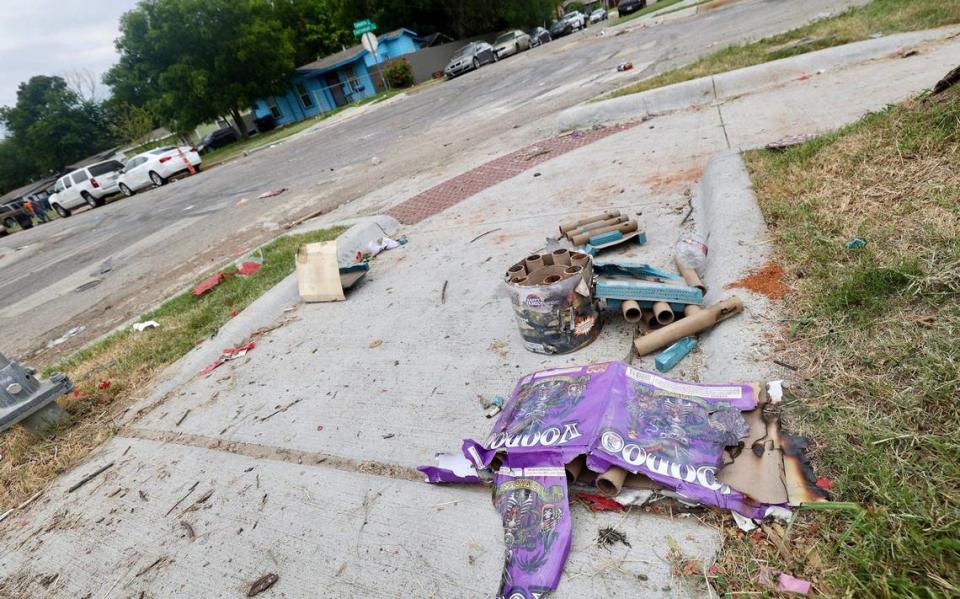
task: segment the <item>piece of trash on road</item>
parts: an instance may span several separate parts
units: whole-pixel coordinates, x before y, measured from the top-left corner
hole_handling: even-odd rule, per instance
[[[254,261],[246,261],[241,263],[236,272],[237,275],[246,277],[251,276],[257,273],[262,267],[262,263]]]
[[[546,354],[569,353],[587,345],[599,337],[602,319],[590,288],[592,268],[590,257],[586,254],[559,248],[552,251],[545,250],[528,256],[508,268],[504,275],[504,282],[525,349],[537,353]]]
[[[800,134],[789,135],[772,142],[766,144],[765,149],[773,151],[786,149],[790,147],[805,143],[817,137],[817,134],[805,133]]]
[[[797,578],[790,575],[766,566],[761,566],[758,576],[757,581],[760,585],[775,589],[782,592],[792,593],[806,595],[810,592],[812,585],[809,581]]]
[[[383,344],[383,340],[381,339],[377,339],[369,343],[368,347],[371,348],[375,348],[379,347]]]
[[[112,382],[108,380],[101,380],[97,387],[100,390],[107,390],[112,386]]]
[[[620,512],[624,511],[624,506],[618,502],[605,496],[590,494],[581,492],[576,494],[575,498],[584,503],[589,510],[593,512],[615,511]]]
[[[770,404],[762,384],[699,384],[674,380],[618,362],[540,371],[521,378],[485,441],[464,440],[461,451],[475,471],[420,467],[430,482],[464,483],[489,480],[492,473],[496,507],[502,518],[507,554],[499,595],[529,597],[533,591],[550,592],[558,585],[571,544],[572,526],[568,489],[570,484],[594,484],[599,495],[618,503],[622,488],[643,490],[630,501],[648,502],[655,492],[687,506],[707,505],[733,511],[747,518],[790,517],[790,506],[824,500],[824,492],[813,484],[813,474],[804,452],[805,440],[780,431],[778,404]],[[583,470],[571,467],[583,460]]]
[[[253,597],[269,589],[279,580],[279,576],[274,573],[269,573],[254,581],[247,593],[247,597]]]
[[[153,328],[157,328],[160,326],[158,322],[153,320],[148,321],[135,323],[132,326],[133,329],[138,332],[142,332],[147,329]]]
[[[617,65],[617,71],[620,72],[624,72],[633,69],[633,64],[629,62],[624,62],[626,63],[621,63]]]
[[[228,278],[227,274],[222,272],[218,272],[197,284],[192,290],[192,294],[197,297],[198,297],[211,290]]]
[[[671,345],[656,356],[655,361],[655,365],[658,371],[663,372],[668,372],[696,347],[697,343],[696,338],[691,336],[683,338]]]
[[[859,238],[854,238],[847,242],[846,245],[847,249],[852,250],[857,250],[861,249],[865,247],[867,243],[865,239]]]
[[[259,199],[263,199],[277,196],[287,191],[287,188],[280,188],[274,190],[268,191],[263,193],[258,196]]]
[[[355,257],[355,262],[368,262],[374,257],[384,251],[397,248],[408,243],[406,236],[402,236],[395,240],[385,236],[376,240],[370,241],[363,250],[358,250]]]
[[[241,345],[224,349],[221,354],[216,360],[199,372],[199,376],[207,376],[222,365],[227,362],[244,356],[257,345],[253,341]]]
[[[84,331],[86,327],[84,326],[77,326],[79,327],[74,327],[65,332],[61,337],[55,339],[48,342],[46,347],[51,348],[61,344],[65,342],[70,338],[75,336]]]
[[[242,197],[236,202],[234,206],[238,207],[250,201],[249,200],[248,198]]]
[[[304,302],[318,302],[341,301],[346,299],[344,290],[354,286],[369,271],[369,263],[359,263],[347,266],[339,266],[337,258],[337,241],[306,243],[298,249],[296,257],[296,271],[299,295]]]

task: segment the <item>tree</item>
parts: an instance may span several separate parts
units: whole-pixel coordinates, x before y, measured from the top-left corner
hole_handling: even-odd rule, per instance
[[[110,129],[115,138],[121,141],[140,145],[155,128],[155,122],[153,117],[145,108],[122,102],[118,102],[111,106],[111,122]]]
[[[299,66],[336,52],[344,46],[351,46],[356,43],[351,29],[346,27],[338,17],[337,8],[331,0],[274,0],[274,7],[277,16],[285,28],[289,31],[295,47],[295,65]]]
[[[39,75],[32,78],[18,87],[16,106],[0,108],[0,120],[12,135],[14,145],[28,157],[36,174],[50,171],[62,171],[67,165],[109,145],[111,141],[103,108],[98,102],[81,99],[61,77],[51,77]]]
[[[34,174],[36,170],[32,162],[24,151],[18,146],[13,138],[6,138],[0,141],[0,196],[4,193],[27,183]]]
[[[239,113],[257,98],[284,90],[294,66],[295,52],[290,29],[283,25],[272,2],[265,0],[142,0],[135,9],[122,16],[120,26],[121,35],[116,44],[121,59],[103,78],[117,99],[146,108],[177,133],[187,133],[198,125],[228,115],[234,118],[242,135],[248,135]]]

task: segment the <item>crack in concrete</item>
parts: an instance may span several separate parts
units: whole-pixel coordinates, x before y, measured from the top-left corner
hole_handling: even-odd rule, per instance
[[[369,460],[357,460],[320,452],[312,452],[210,437],[201,435],[152,430],[128,427],[119,432],[118,437],[124,437],[232,453],[256,459],[262,459],[313,466],[325,466],[338,470],[354,472],[387,478],[420,482],[424,481],[424,476],[414,468]]]
[[[718,116],[720,120],[721,127],[723,131],[727,148],[730,149],[731,145],[720,106],[721,106],[716,86],[715,78],[711,76],[711,81],[714,97],[714,104],[717,110]]]

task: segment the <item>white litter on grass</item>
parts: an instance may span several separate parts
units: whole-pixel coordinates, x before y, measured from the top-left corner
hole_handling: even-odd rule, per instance
[[[159,328],[159,323],[155,321],[152,320],[139,323],[133,323],[132,328],[138,332],[142,332],[149,328]]]
[[[749,532],[757,528],[756,524],[753,520],[742,515],[734,511],[730,511],[737,525],[741,530],[745,532]]]
[[[767,382],[767,391],[771,401],[771,403],[781,403],[784,394],[783,389],[783,380],[776,380]]]

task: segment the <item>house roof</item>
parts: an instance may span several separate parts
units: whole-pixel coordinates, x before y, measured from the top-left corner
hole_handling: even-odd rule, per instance
[[[15,189],[1,196],[0,197],[0,204],[4,204],[26,196],[46,188],[56,180],[56,177],[49,177],[28,184]]]
[[[297,67],[296,71],[301,73],[308,72],[320,72],[332,70],[340,66],[359,60],[366,52],[362,45],[356,45],[336,53],[319,59],[310,63]],[[404,35],[416,38],[417,34],[409,29],[401,28],[382,35],[378,37],[378,42],[390,41]]]

